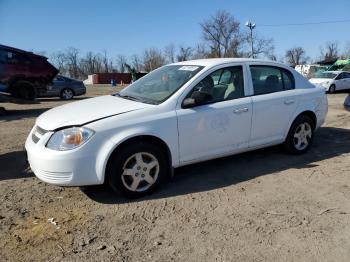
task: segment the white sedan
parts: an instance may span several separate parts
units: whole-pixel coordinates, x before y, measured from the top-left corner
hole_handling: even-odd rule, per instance
[[[311,78],[309,81],[314,84],[323,87],[327,92],[331,93],[335,93],[336,91],[345,90],[349,90],[350,88],[350,73],[348,72],[334,71],[324,71],[324,72],[317,74],[315,78]]]
[[[128,197],[140,197],[155,190],[171,175],[174,168],[193,163],[239,153],[283,143],[288,151],[295,154],[302,154],[310,147],[314,133],[324,122],[327,112],[327,99],[323,88],[315,87],[292,68],[276,62],[250,59],[207,59],[182,62],[164,66],[150,73],[116,94],[98,97],[68,104],[47,111],[38,118],[26,141],[26,148],[31,169],[39,179],[51,184],[67,186],[78,186],[108,183],[116,191]]]

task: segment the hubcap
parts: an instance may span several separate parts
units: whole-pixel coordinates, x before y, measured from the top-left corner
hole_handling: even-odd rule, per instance
[[[123,185],[129,190],[132,191],[141,192],[146,190],[152,186],[156,181],[158,177],[159,171],[159,163],[155,156],[149,153],[145,152],[140,152],[133,155],[126,160],[123,167],[123,172],[121,177]]]
[[[71,90],[66,89],[66,90],[63,91],[63,95],[64,99],[71,99],[73,96],[73,94]]]
[[[312,135],[312,129],[309,123],[306,122],[301,124],[296,128],[294,135],[294,140],[293,138],[294,145],[297,150],[303,150],[309,145]]]

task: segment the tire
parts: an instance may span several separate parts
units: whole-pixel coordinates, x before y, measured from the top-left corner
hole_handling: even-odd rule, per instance
[[[312,144],[313,140],[314,131],[315,125],[311,118],[305,115],[300,115],[302,116],[297,117],[293,123],[289,131],[286,139],[284,143],[284,146],[287,151],[292,154],[302,154],[306,152]]]
[[[60,94],[60,98],[63,100],[69,100],[73,99],[74,95],[74,94],[73,90],[69,88],[66,88],[62,90]]]
[[[30,82],[21,80],[14,83],[12,89],[12,94],[14,97],[23,99],[28,100],[33,100],[36,98],[36,94],[34,86]]]
[[[151,143],[145,142],[139,142],[141,143],[130,144],[121,148],[118,152],[114,153],[109,160],[106,173],[106,177],[109,184],[116,193],[119,193],[128,198],[138,198],[154,192],[157,188],[165,182],[167,176],[168,164],[164,153],[158,147]]]
[[[334,94],[336,91],[336,87],[333,83],[329,88],[329,92],[330,94]]]

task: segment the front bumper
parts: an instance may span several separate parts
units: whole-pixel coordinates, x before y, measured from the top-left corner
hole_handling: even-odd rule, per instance
[[[78,148],[66,151],[57,151],[46,148],[46,145],[53,132],[47,132],[41,135],[37,135],[36,128],[35,126],[27,138],[25,145],[29,164],[34,174],[41,180],[51,184],[63,186],[78,186],[102,184],[103,180],[97,175],[96,168],[96,157],[93,150],[89,150],[86,143]],[[33,133],[40,138],[34,140]]]

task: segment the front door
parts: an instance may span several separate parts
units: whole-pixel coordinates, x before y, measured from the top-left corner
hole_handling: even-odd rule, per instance
[[[208,103],[190,108],[181,108],[177,110],[179,139],[180,162],[185,163],[207,158],[211,158],[232,152],[238,151],[248,147],[250,134],[252,111],[252,98],[244,96],[244,74],[242,66],[233,66],[220,69],[203,78],[201,82],[194,87],[187,97],[191,96],[192,92],[200,90],[208,93],[213,97]]]

